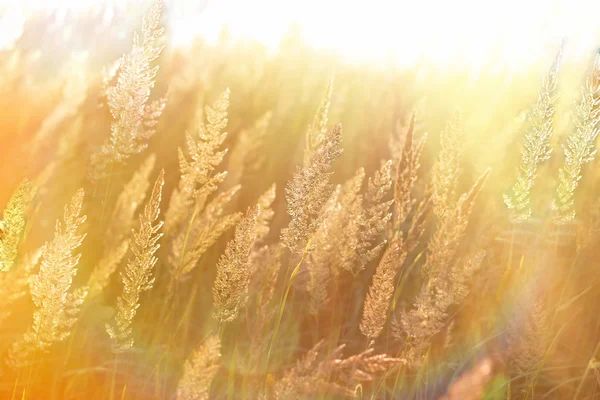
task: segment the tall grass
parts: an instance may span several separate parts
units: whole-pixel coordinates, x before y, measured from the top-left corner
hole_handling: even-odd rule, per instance
[[[600,113],[598,59],[589,63],[566,60],[562,51],[524,72],[484,70],[475,82],[464,70],[432,71],[426,64],[405,71],[356,67],[306,47],[291,33],[272,57],[257,44],[233,41],[224,34],[216,47],[198,40],[185,50],[171,46],[160,0],[150,5],[130,48],[99,51],[78,71],[60,73],[33,58],[52,59],[46,48],[33,49],[24,44],[39,26],[30,21],[20,42],[2,57],[0,197],[3,207],[0,229],[0,346],[3,356],[0,397],[16,399],[299,399],[465,399],[592,398],[600,394],[597,246],[600,242],[599,176],[594,167]],[[119,48],[106,34],[107,49]]]

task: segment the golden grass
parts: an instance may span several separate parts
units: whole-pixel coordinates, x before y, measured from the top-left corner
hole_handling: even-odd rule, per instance
[[[64,76],[41,70],[25,44],[0,59],[2,75],[0,144],[6,152],[0,167],[0,192],[3,208],[0,230],[0,341],[5,365],[0,381],[1,399],[339,399],[411,399],[592,398],[600,391],[597,249],[600,240],[599,174],[594,167],[600,114],[598,57],[591,66],[563,61],[563,48],[555,58],[522,73],[484,71],[476,81],[461,71],[432,72],[422,65],[407,71],[355,67],[307,48],[291,34],[272,58],[253,44],[233,42],[224,34],[216,48],[198,40],[186,52],[165,43],[161,1],[151,4],[131,49],[114,64],[122,49],[94,55],[86,69]],[[584,76],[583,92],[576,93]]]

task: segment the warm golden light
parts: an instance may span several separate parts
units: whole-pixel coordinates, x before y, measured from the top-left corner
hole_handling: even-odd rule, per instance
[[[453,1],[427,0],[415,2],[378,0],[367,2],[331,0],[327,1],[309,0],[303,2],[268,0],[245,1],[237,0],[203,1],[185,0],[166,0],[165,4],[172,42],[178,45],[186,45],[199,34],[214,41],[225,26],[237,38],[256,40],[274,51],[292,24],[299,27],[303,38],[313,48],[334,52],[353,63],[392,64],[402,67],[412,66],[420,60],[438,65],[468,66],[474,73],[486,63],[495,62],[501,68],[520,69],[554,52],[562,39],[567,39],[569,55],[579,56],[593,51],[598,34],[596,19],[600,12],[600,3],[583,0],[538,0],[528,1],[510,0],[499,2],[468,0]],[[127,4],[110,0],[28,0],[24,1],[0,0],[2,42],[0,46],[6,47],[18,33],[26,14],[42,10],[68,10],[75,12],[104,7],[125,9]],[[129,1],[137,6],[142,1]]]
[[[600,5],[586,0],[532,1],[509,0],[500,2],[468,0],[451,1],[429,0],[415,2],[378,0],[368,2],[348,1],[327,1],[309,0],[300,2],[268,0],[247,1],[224,0],[210,3],[200,16],[191,23],[201,34],[214,38],[225,24],[229,26],[232,34],[238,37],[255,39],[274,49],[292,22],[301,27],[304,40],[315,48],[338,52],[348,60],[360,63],[390,61],[401,66],[409,66],[421,59],[439,64],[463,64],[475,69],[490,61],[499,62],[514,68],[536,61],[542,55],[553,54],[563,37],[569,41],[570,50],[578,55],[591,50],[598,36],[597,21]],[[189,31],[180,36],[184,40],[189,39]]]
[[[0,399],[70,399],[74,400],[335,399],[473,400],[590,399],[600,394],[600,290],[600,142],[600,24],[600,5],[583,0],[362,0],[0,0]]]

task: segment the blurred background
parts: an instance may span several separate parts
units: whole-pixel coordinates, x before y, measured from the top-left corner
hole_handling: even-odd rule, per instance
[[[600,44],[597,20],[600,4],[586,1],[423,1],[303,1],[165,0],[163,18],[166,32],[156,95],[187,93],[186,101],[212,98],[226,87],[232,88],[231,134],[248,126],[258,116],[274,108],[273,129],[281,129],[272,144],[284,154],[298,154],[302,149],[300,139],[330,77],[336,76],[330,121],[345,123],[347,152],[344,164],[348,173],[384,151],[390,133],[406,120],[413,107],[421,113],[421,130],[437,134],[455,109],[462,109],[468,146],[467,157],[478,169],[519,151],[512,135],[518,131],[536,95],[548,67],[564,42],[555,139],[558,143],[568,121],[568,113]],[[47,150],[55,149],[51,134],[67,114],[76,115],[73,106],[93,104],[89,91],[101,89],[102,74],[131,47],[132,36],[148,6],[149,1],[35,0],[14,1],[0,0],[0,56],[2,104],[0,143],[7,149],[37,133],[45,137]],[[1,201],[24,173],[23,157],[13,162],[0,163]],[[91,151],[106,135],[89,128],[84,146]],[[178,128],[169,123],[170,136],[156,135],[151,147],[175,137]],[[272,159],[275,170],[288,171],[290,160]],[[176,100],[168,104],[166,112],[184,112]],[[54,108],[59,108],[48,122],[46,114]],[[428,144],[435,153],[436,140],[430,140]],[[293,115],[294,126],[289,126],[288,115]],[[370,137],[369,143],[360,142],[359,137]],[[513,142],[508,153],[500,151]],[[368,113],[379,118],[362,118]],[[61,109],[61,100],[70,99]],[[36,167],[29,159],[27,168]],[[277,125],[286,119],[286,127]]]
[[[505,68],[524,69],[555,48],[562,39],[570,41],[569,54],[577,58],[597,47],[598,32],[597,17],[600,5],[584,0],[532,0],[526,1],[508,0],[503,2],[464,0],[449,2],[435,0],[391,2],[380,0],[370,2],[329,0],[325,1],[309,0],[301,2],[294,1],[258,0],[249,2],[237,0],[164,0],[164,22],[167,27],[168,40],[177,47],[186,46],[201,36],[214,45],[225,28],[236,39],[257,41],[273,54],[293,26],[303,41],[313,49],[324,50],[340,55],[345,61],[377,67],[383,63],[403,68],[413,67],[418,63],[433,63],[440,67],[469,67],[475,76],[486,63],[493,63],[499,72]],[[43,38],[43,44],[54,49],[86,50],[96,54],[95,45],[101,50],[112,39],[127,40],[144,8],[145,0],[56,0],[25,0],[21,1],[1,0],[0,7],[2,40],[0,48],[8,48],[26,32],[25,42]]]

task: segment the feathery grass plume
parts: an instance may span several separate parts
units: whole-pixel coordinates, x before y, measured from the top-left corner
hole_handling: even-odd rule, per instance
[[[145,159],[145,160],[131,178],[125,185],[116,202],[108,227],[106,237],[106,248],[111,249],[124,241],[129,235],[134,225],[134,217],[137,210],[144,201],[150,184],[149,179],[155,164],[156,156],[152,154]]]
[[[450,271],[448,278],[452,283],[452,290],[455,303],[459,302],[466,298],[469,292],[468,284],[468,280],[481,266],[486,255],[485,250],[479,250],[454,264]]]
[[[365,176],[364,169],[360,168],[355,175],[341,186],[338,186],[323,209],[320,223],[313,237],[313,247],[307,258],[306,263],[309,276],[308,289],[311,296],[310,309],[312,314],[316,315],[328,302],[330,282],[341,272],[345,270],[356,276],[370,260],[376,257],[381,249],[382,245],[373,246],[373,242],[389,220],[390,214],[385,215],[385,205],[389,210],[390,202],[384,202],[384,208],[381,203],[370,204],[365,211],[363,196],[360,193]],[[376,201],[384,195],[385,184],[380,187],[375,187],[370,181],[370,200]],[[333,236],[336,240],[332,241]]]
[[[359,273],[358,269],[363,265],[357,265],[356,262],[360,254],[364,254],[360,236],[362,225],[364,224],[363,207],[363,198],[360,193],[363,183],[365,175],[364,169],[360,168],[354,176],[342,185],[338,202],[330,213],[322,217],[324,224],[330,224],[332,229],[329,233],[329,237],[326,235],[320,243],[315,242],[315,246],[322,244],[333,237],[337,238],[333,251],[333,265],[339,270],[345,270],[355,274]]]
[[[599,132],[598,125],[600,118],[600,55],[597,55],[594,64],[582,93],[582,99],[576,106],[574,118],[576,129],[570,133],[563,148],[565,157],[564,165],[559,171],[559,182],[556,195],[553,204],[553,208],[556,212],[555,221],[559,223],[565,223],[570,221],[575,217],[574,200],[575,191],[582,176],[582,169],[584,165],[594,160],[597,151],[595,144]]]
[[[21,182],[19,186],[11,197],[3,212],[2,219],[0,223],[0,271],[7,271],[11,269],[17,257],[20,242],[25,229],[25,215],[27,207],[34,197],[36,190],[26,178]]]
[[[428,195],[418,204],[409,229],[406,235],[406,238],[404,242],[404,247],[407,254],[410,254],[417,246],[425,231],[425,225],[430,208],[431,203],[431,199]]]
[[[342,152],[341,146],[342,134],[342,125],[338,124],[329,130],[319,146],[302,168],[298,167],[293,179],[286,188],[286,197],[288,204],[288,214],[292,217],[289,225],[282,230],[281,240],[283,245],[296,254],[302,254],[319,223],[322,209],[329,198],[333,190],[329,181],[331,166],[333,162]]]
[[[339,271],[334,264],[334,254],[338,248],[334,241],[330,241],[331,237],[336,237],[340,232],[340,227],[342,226],[341,209],[339,203],[342,187],[338,185],[323,208],[322,214],[326,216],[324,221],[318,227],[313,237],[314,245],[314,249],[308,255],[306,262],[306,266],[308,273],[308,277],[307,288],[310,295],[309,312],[313,315],[317,315],[322,308],[327,306],[329,301],[329,288],[332,280]]]
[[[84,193],[83,189],[79,189],[64,210],[64,224],[57,220],[55,230],[55,238],[44,245],[41,256],[41,265],[39,271],[31,280],[31,295],[36,308],[33,314],[33,323],[29,330],[24,334],[23,338],[14,343],[9,352],[8,363],[13,367],[20,367],[26,363],[31,353],[37,350],[46,351],[55,342],[63,341],[69,334],[71,326],[78,312],[78,308],[87,293],[85,288],[80,289],[70,292],[73,277],[76,273],[80,255],[74,253],[83,241],[85,234],[78,234],[78,229],[86,220],[86,216],[80,216],[83,203]]]
[[[349,272],[355,276],[363,270],[368,263],[379,255],[386,242],[375,244],[391,217],[389,210],[392,201],[383,201],[391,187],[391,161],[387,161],[369,180],[365,198],[360,193],[365,176],[364,169],[360,168],[355,175],[342,186],[338,186],[323,209],[320,223],[313,237],[313,247],[306,261],[309,276],[308,289],[311,295],[310,309],[312,314],[316,314],[328,303],[328,290],[331,280],[344,270]],[[336,240],[332,241],[333,236]]]
[[[454,319],[449,322],[444,334],[444,339],[443,348],[445,349],[449,349],[454,345],[455,341],[454,335],[456,327],[456,319],[455,321]]]
[[[214,335],[206,339],[198,349],[194,351],[190,358],[185,362],[183,375],[179,381],[177,388],[177,400],[208,400],[209,396],[211,383],[219,367],[221,344],[218,336]]]
[[[39,315],[34,314],[34,323],[32,329],[26,332],[21,340],[14,342],[8,353],[7,364],[14,369],[22,368],[31,362],[31,355],[36,351],[48,351],[53,342],[62,342],[70,336],[73,326],[77,321],[83,304],[88,294],[88,288],[85,286],[73,290],[64,296],[64,307],[59,316],[46,316],[46,318],[53,318],[52,324],[55,330],[51,342],[42,342],[47,338],[41,339],[34,330],[36,326],[36,319]]]
[[[341,358],[345,345],[339,346],[330,352],[325,351],[325,341],[320,341],[313,348],[276,382],[273,388],[273,398],[278,399],[312,399],[317,398],[321,395],[329,395],[337,398],[346,397],[356,397],[355,388],[362,382],[372,381],[375,377],[384,373],[401,362],[400,359],[390,357],[384,354],[373,355],[374,350],[370,348],[363,352],[347,358]]]
[[[536,300],[530,308],[523,304],[519,304],[524,312],[526,321],[517,328],[520,331],[511,355],[511,360],[520,373],[525,373],[535,370],[543,358],[551,339],[550,322],[550,317],[545,304],[540,300]]]
[[[107,99],[107,95],[111,86],[114,85],[122,60],[122,57],[111,62],[110,64],[102,66],[100,73],[101,80],[100,85],[100,93],[98,94],[100,98],[98,104],[97,103],[98,108],[104,108]]]
[[[478,179],[469,191],[462,195],[453,209],[444,212],[442,221],[428,245],[428,252],[426,261],[423,267],[423,272],[430,281],[436,278],[438,274],[446,269],[451,263],[455,256],[461,241],[465,234],[466,230],[475,201],[489,175],[491,170],[487,169]]]
[[[490,358],[486,357],[476,363],[472,368],[465,372],[457,379],[451,383],[446,394],[437,400],[479,400],[484,398],[485,390],[486,385],[492,380],[493,362]]]
[[[414,132],[418,132],[425,131],[425,124],[421,115],[424,115],[423,108],[421,105],[417,104],[409,116],[403,121],[400,119],[397,120],[395,129],[390,136],[388,142],[388,148],[394,164],[397,165],[402,156],[405,146],[407,133],[411,130]]]
[[[191,221],[188,230],[180,229],[172,241],[168,258],[168,264],[172,279],[170,285],[175,284],[179,279],[192,271],[201,257],[219,238],[225,232],[235,225],[241,217],[241,213],[234,213],[223,216],[226,207],[239,190],[240,186],[238,185],[227,191],[219,194],[200,212],[196,209],[195,213],[196,217]],[[201,204],[196,204],[197,209],[204,206]],[[173,285],[169,291],[174,289]]]
[[[511,212],[511,218],[514,223],[527,220],[531,214],[530,194],[540,165],[549,159],[552,152],[551,139],[554,129],[554,115],[556,108],[556,94],[557,80],[560,67],[562,52],[561,48],[543,81],[543,87],[539,94],[538,98],[531,111],[529,116],[531,127],[526,131],[523,139],[524,143],[522,150],[517,179],[510,192],[503,195],[504,201]]]
[[[61,99],[47,117],[43,120],[32,141],[31,151],[33,150],[31,154],[35,157],[41,155],[42,147],[46,140],[62,126],[67,120],[76,116],[80,108],[86,99],[88,91],[88,82],[84,73],[80,69],[67,79],[64,86]]]
[[[67,294],[66,302],[64,312],[64,316],[60,324],[62,334],[59,338],[59,341],[63,341],[70,336],[71,329],[77,320],[80,312],[81,307],[85,301],[89,292],[88,286],[82,286]]]
[[[402,155],[405,145],[406,135],[410,130],[416,128],[410,128],[413,123],[413,119],[416,117],[414,109],[408,119],[407,125],[400,120],[397,120],[396,125],[396,129],[393,131],[388,140],[388,147],[392,160],[396,165],[402,157]]]
[[[217,273],[213,287],[214,317],[219,322],[229,322],[235,319],[243,302],[245,302],[251,273],[251,268],[249,256],[256,240],[257,217],[260,212],[260,205],[249,209],[244,217],[236,227],[234,238],[228,243],[224,253],[217,263]]]
[[[364,171],[362,167],[353,178],[343,185],[337,212],[339,214],[337,230],[340,233],[333,233],[337,239],[333,262],[336,268],[348,271],[356,276],[372,260],[379,256],[386,242],[376,243],[392,216],[389,209],[393,201],[382,201],[391,187],[391,180],[389,176],[391,164],[385,162],[379,171],[375,172],[375,180],[369,179],[366,198],[359,193],[364,179]]]
[[[364,197],[364,221],[362,224],[360,235],[362,248],[356,250],[361,256],[361,265],[360,269],[362,270],[366,264],[379,255],[379,251],[382,249],[381,245],[370,248],[374,243],[379,238],[386,228],[393,215],[389,210],[394,200],[384,201],[390,191],[392,184],[392,160],[388,160],[387,162],[383,162],[379,170],[375,172],[374,176],[369,178],[367,186],[367,191]]]
[[[275,291],[278,274],[281,264],[281,255],[278,244],[273,244],[264,246],[251,252],[250,258],[252,274],[249,286],[253,289],[252,293],[255,293],[258,300],[258,308],[262,311],[256,314],[263,317],[266,311],[263,307],[267,307],[273,297]]]
[[[368,205],[372,207],[383,208],[385,207],[381,205],[391,188],[392,184],[392,159],[381,162],[381,167],[374,174],[374,176],[368,179],[367,192],[365,198]],[[373,210],[372,214],[380,215],[380,211]],[[392,202],[388,202],[387,205],[386,212]]]
[[[17,310],[12,305],[29,294],[30,281],[33,275],[33,272],[39,261],[42,253],[42,247],[30,255],[24,257],[24,260],[20,262],[20,266],[0,274],[0,296],[3,300],[3,307],[0,313],[0,325]]]
[[[448,317],[448,310],[451,305],[461,303],[468,294],[467,281],[481,265],[486,252],[480,251],[465,260],[456,263],[450,268],[443,272],[443,278],[437,279],[425,284],[415,301],[413,310],[401,312],[399,321],[396,321],[393,334],[397,337],[405,339],[405,358],[417,366],[422,359],[424,350],[430,345],[432,337],[442,331]]]
[[[427,135],[424,136],[420,143],[414,145],[414,130],[416,115],[413,111],[405,138],[404,146],[396,168],[396,173],[394,185],[394,219],[393,228],[396,233],[400,230],[400,227],[407,218],[415,202],[411,195],[412,189],[417,179],[420,166],[419,159],[424,146]]]
[[[249,351],[246,352],[246,356],[237,361],[250,371],[260,371],[262,367],[261,362],[267,351],[270,341],[271,323],[276,315],[277,309],[274,296],[277,285],[277,280],[281,266],[281,249],[276,243],[253,250],[250,256],[251,268],[251,276],[248,291],[249,295],[245,310],[245,320],[251,340],[247,341]]]
[[[518,374],[523,374],[527,376],[525,388],[529,389],[535,378],[534,371],[538,370],[551,343],[552,337],[552,333],[550,323],[550,317],[545,303],[540,300],[535,300],[532,306],[528,306],[522,302],[518,305],[523,313],[524,321],[520,320],[514,321],[511,325],[509,333],[509,342],[512,346],[510,354],[510,367],[515,370]]]
[[[97,180],[110,171],[114,165],[123,164],[131,155],[141,153],[147,146],[147,142],[154,133],[154,128],[166,102],[165,98],[150,102],[149,98],[159,67],[152,65],[162,52],[163,46],[157,44],[164,32],[164,28],[159,26],[162,10],[162,0],[156,0],[142,21],[142,39],[135,31],[133,39],[133,47],[130,53],[123,55],[119,63],[118,76],[115,84],[107,88],[107,95],[108,105],[113,119],[110,138],[103,144],[99,151],[92,155],[89,175],[92,180]]]
[[[247,130],[241,132],[231,152],[227,165],[228,174],[226,184],[237,184],[242,183],[242,179],[256,176],[265,164],[266,158],[263,148],[272,116],[272,112],[268,111],[254,123],[253,127]]]
[[[432,200],[433,210],[435,214],[439,219],[443,218],[447,211],[454,208],[458,199],[456,193],[459,176],[461,172],[460,164],[462,149],[461,150],[462,130],[462,121],[460,111],[456,111],[446,126],[440,137],[441,148],[438,159],[433,167],[433,195]]]
[[[134,340],[131,336],[133,319],[140,305],[139,301],[141,293],[152,288],[155,278],[151,276],[153,268],[157,261],[155,254],[159,247],[158,241],[162,235],[159,231],[163,224],[162,221],[158,221],[160,210],[160,205],[164,180],[164,170],[161,171],[153,187],[151,196],[139,218],[140,226],[133,234],[130,245],[132,254],[125,269],[121,274],[123,285],[123,291],[117,300],[117,309],[114,324],[106,324],[106,329],[113,342],[112,349],[114,353],[122,353],[133,346]]]
[[[201,211],[206,198],[216,190],[218,184],[225,179],[226,173],[214,173],[217,166],[222,162],[227,150],[219,150],[228,134],[224,130],[227,124],[227,110],[229,106],[229,89],[226,89],[219,97],[212,106],[205,106],[205,112],[207,121],[205,125],[201,117],[196,121],[198,141],[190,133],[186,133],[186,143],[190,160],[187,159],[182,149],[178,149],[179,164],[181,176],[178,186],[172,193],[166,214],[165,223],[165,235],[172,236],[186,220],[195,201],[200,203],[199,211]]]
[[[123,240],[120,245],[111,248],[97,264],[93,270],[88,280],[89,294],[89,298],[95,298],[108,286],[110,278],[116,270],[122,260],[125,256],[129,247],[129,243],[128,240]]]
[[[306,145],[304,156],[304,165],[307,165],[312,155],[320,146],[327,135],[327,127],[329,110],[331,102],[331,97],[334,79],[331,77],[327,84],[327,85],[319,106],[313,118],[312,124],[308,128],[306,136]]]
[[[362,319],[360,323],[360,329],[363,334],[370,339],[376,339],[381,333],[386,322],[391,299],[394,293],[396,276],[405,259],[407,254],[403,247],[402,239],[394,239],[389,245],[377,267],[373,280],[365,300]]]
[[[260,196],[257,203],[260,207],[260,210],[257,216],[256,229],[256,246],[261,245],[264,241],[270,230],[270,226],[274,213],[272,207],[276,194],[276,184],[274,183],[269,188],[269,189]]]

